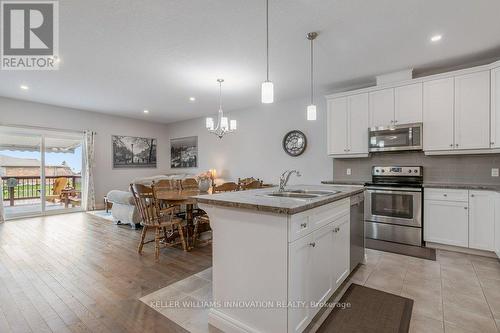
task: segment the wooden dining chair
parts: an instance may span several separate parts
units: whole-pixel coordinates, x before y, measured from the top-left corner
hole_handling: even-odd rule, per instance
[[[174,217],[175,207],[161,208],[155,194],[154,188],[139,184],[131,184],[130,186],[137,208],[141,215],[143,228],[140,241],[138,248],[138,253],[142,255],[143,246],[148,243],[155,242],[155,261],[159,261],[161,239],[164,239],[165,247],[172,247],[182,243],[183,250],[187,252],[187,246],[182,226],[182,220]],[[169,231],[171,236],[174,234],[176,228],[179,234],[180,242],[168,243]],[[154,230],[155,236],[153,240],[146,241],[146,235],[150,230]]]
[[[239,188],[238,184],[237,184],[233,182],[227,182],[213,188],[213,191],[214,193],[227,192],[237,191]]]
[[[197,190],[199,189],[199,185],[197,180],[193,178],[186,178],[182,180],[181,181],[181,188],[184,190]]]
[[[241,191],[242,190],[257,189],[262,188],[262,181],[258,180],[255,180],[248,183],[245,183],[240,186]]]
[[[210,227],[210,220],[207,214],[206,213],[195,217],[194,222],[195,228],[194,226],[193,241],[192,247],[196,247],[197,242],[200,234],[200,227],[206,226],[208,229],[206,230],[212,233],[212,231]],[[212,242],[213,236],[211,236],[206,242],[206,244]]]

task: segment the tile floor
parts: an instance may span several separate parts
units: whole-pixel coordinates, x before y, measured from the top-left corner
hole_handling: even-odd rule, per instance
[[[367,249],[367,263],[359,267],[336,297],[336,301],[352,282],[413,299],[414,303],[410,332],[414,333],[453,332],[467,332],[496,333],[500,332],[500,261],[496,259],[440,250],[437,251],[437,262]],[[177,308],[163,306],[169,301],[208,301],[212,299],[211,282],[211,268],[141,298],[141,300],[187,330],[194,333],[218,332],[219,331],[207,325],[208,309]],[[310,325],[310,332],[314,332],[323,320],[319,318],[316,324]],[[322,319],[329,314],[324,313]]]

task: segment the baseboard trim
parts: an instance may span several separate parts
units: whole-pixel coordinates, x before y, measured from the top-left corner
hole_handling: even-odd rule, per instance
[[[426,247],[457,252],[476,255],[488,257],[497,258],[496,254],[494,252],[481,250],[467,248],[456,246],[442,244],[430,242],[426,242]]]
[[[235,319],[214,308],[211,308],[208,315],[208,320],[209,324],[213,326],[226,333],[262,333]]]

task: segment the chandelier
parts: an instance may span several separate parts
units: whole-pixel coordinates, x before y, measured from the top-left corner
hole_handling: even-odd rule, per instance
[[[233,119],[234,120],[229,120],[228,117],[225,117],[222,107],[222,85],[223,79],[216,79],[219,84],[219,109],[217,118],[217,122],[215,125],[213,117],[206,117],[206,127],[209,132],[214,134],[220,139],[222,139],[224,135],[235,132],[237,128],[237,121]]]

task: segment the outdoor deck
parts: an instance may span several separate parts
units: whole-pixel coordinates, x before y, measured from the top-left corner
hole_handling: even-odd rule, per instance
[[[3,193],[3,204],[6,218],[19,216],[34,215],[41,213],[41,207],[42,199],[40,196],[42,186],[40,177],[2,177]],[[74,195],[79,194],[81,186],[81,176],[53,176],[45,178],[45,192],[54,198],[54,184],[57,178],[67,178],[66,189],[74,189]],[[79,203],[72,204],[72,200],[68,200],[68,194],[65,196],[57,197],[53,200],[45,202],[45,211],[49,211],[66,210],[71,209],[79,205]]]

